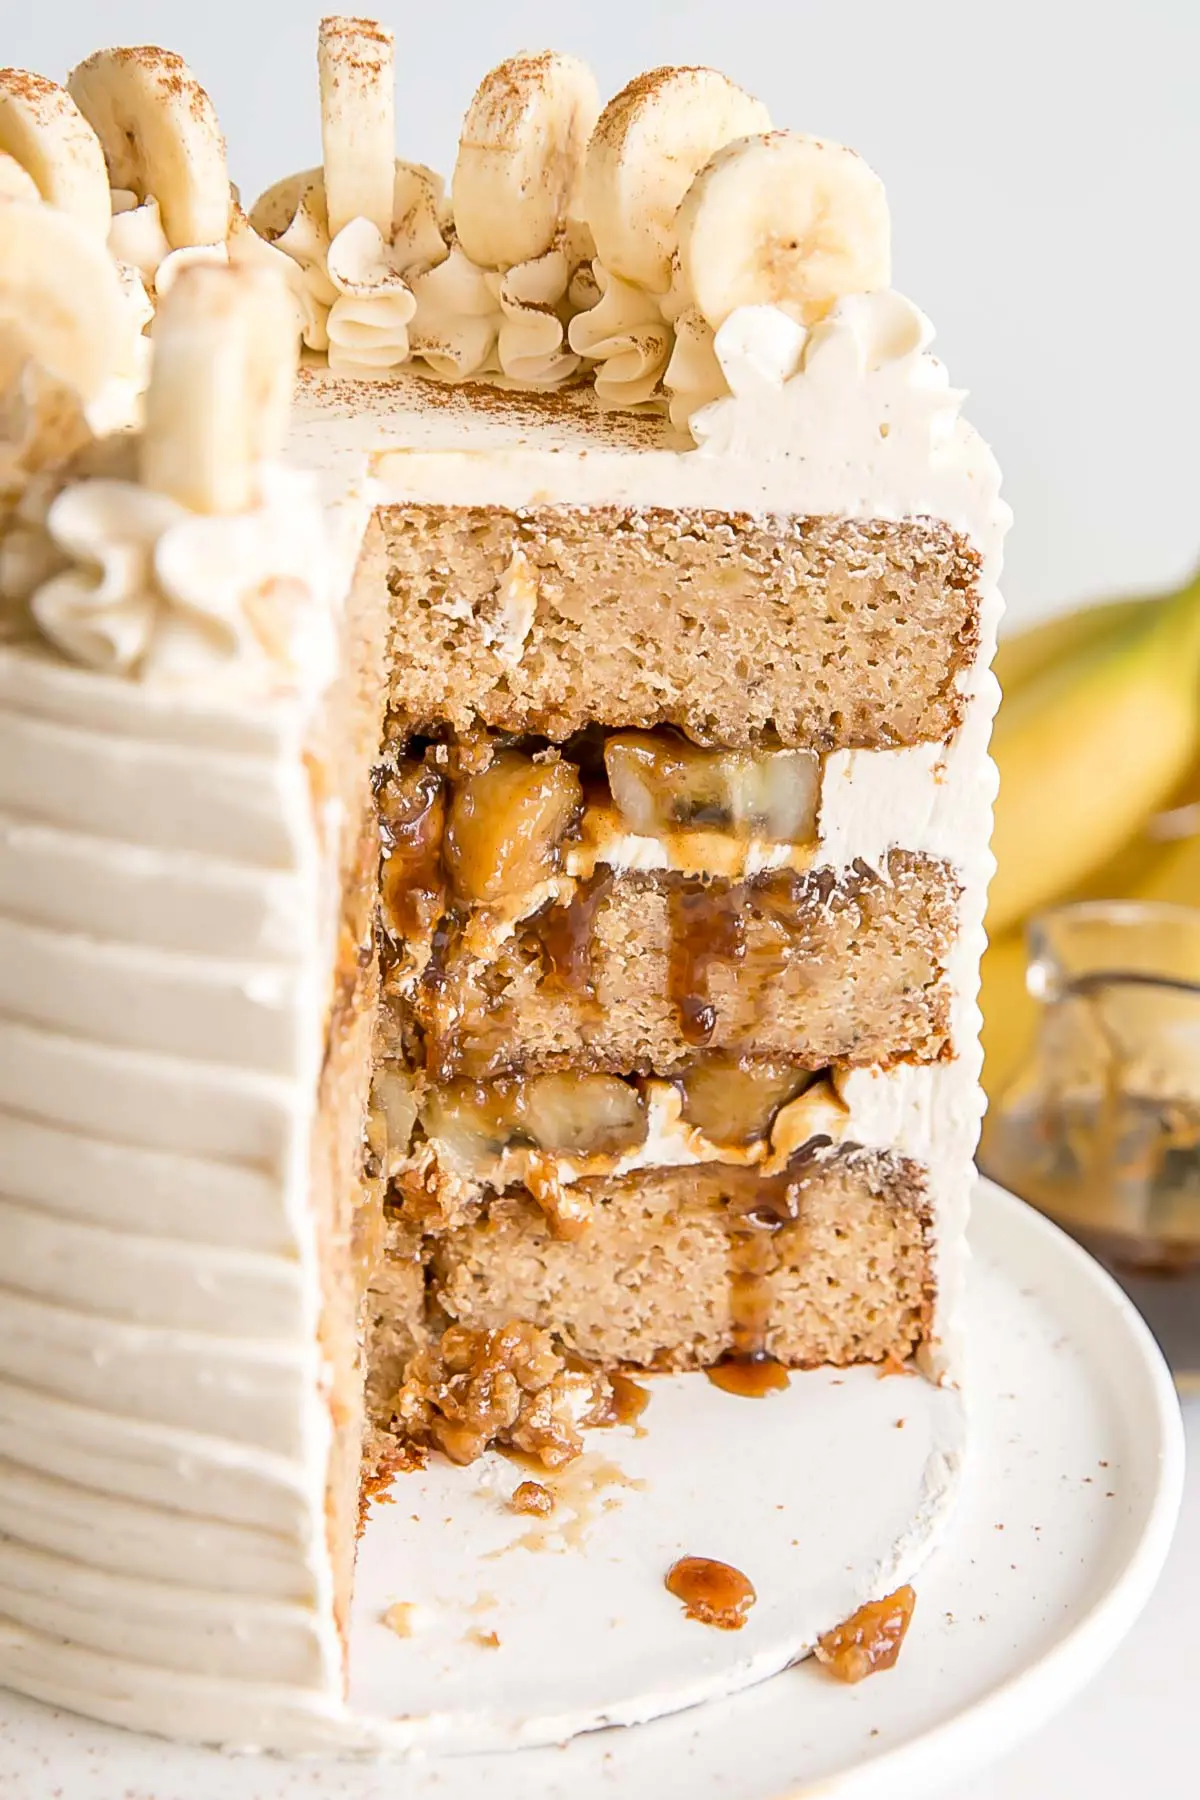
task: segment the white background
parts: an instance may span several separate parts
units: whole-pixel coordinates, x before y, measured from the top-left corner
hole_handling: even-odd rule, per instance
[[[478,76],[515,48],[569,48],[591,61],[605,97],[637,71],[664,62],[711,62],[767,100],[777,123],[836,138],[858,148],[886,179],[894,214],[895,282],[932,316],[954,381],[973,390],[969,413],[997,448],[1018,522],[1010,541],[1006,590],[1016,620],[1080,598],[1174,583],[1200,558],[1200,0],[989,0],[559,0],[450,0],[420,6],[378,8],[398,32],[399,152],[450,172],[459,120]],[[62,78],[72,63],[103,42],[159,42],[183,52],[214,96],[229,143],[231,171],[248,199],[278,175],[319,161],[314,5],[252,0],[0,0],[0,60]],[[1186,1526],[1150,1612],[1111,1668],[1056,1725],[970,1789],[969,1800],[1121,1800],[1141,1790],[1172,1796],[1194,1790],[1200,1652],[1200,1491],[1192,1475]],[[1189,1424],[1195,1461],[1200,1459],[1200,1402],[1191,1402]]]
[[[894,217],[895,283],[933,317],[953,380],[972,391],[969,413],[999,453],[1016,517],[1005,588],[1014,619],[1080,598],[1175,582],[1200,556],[1200,0],[730,0],[424,0],[379,0],[378,14],[398,32],[398,150],[450,173],[459,122],[478,76],[515,48],[570,49],[591,61],[605,98],[637,71],[666,62],[710,62],[765,99],[777,123],[842,140],[862,152],[886,180]],[[319,162],[314,25],[324,7],[287,0],[0,0],[0,60],[57,77],[102,42],[158,42],[183,52],[214,97],[228,140],[232,174],[248,199],[281,174]]]

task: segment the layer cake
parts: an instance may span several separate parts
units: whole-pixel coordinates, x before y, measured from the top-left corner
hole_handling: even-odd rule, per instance
[[[559,1465],[618,1413],[622,1372],[907,1363],[954,1382],[967,1199],[981,1108],[976,1004],[993,777],[987,755],[1004,511],[993,458],[962,417],[919,311],[890,288],[887,209],[877,177],[842,147],[772,128],[762,106],[712,70],[654,70],[602,108],[584,65],[553,53],[514,58],[486,78],[469,109],[451,186],[394,154],[391,34],[367,20],[326,19],[320,31],[323,166],[275,184],[247,215],[233,196],[211,102],[176,57],[150,48],[97,53],[67,83],[0,71],[0,245],[5,389],[0,531],[0,1679],[32,1695],[167,1736],[289,1750],[392,1742],[345,1706],[346,1641],[358,1507],[400,1467],[436,1450],[466,1462],[496,1443]]]

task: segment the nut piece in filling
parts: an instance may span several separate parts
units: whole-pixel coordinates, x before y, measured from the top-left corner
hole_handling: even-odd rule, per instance
[[[527,893],[553,875],[559,864],[559,846],[582,812],[582,787],[575,765],[561,760],[536,761],[516,750],[501,750],[485,769],[457,785],[449,809],[444,846],[445,863],[459,898],[470,903],[490,904]]]
[[[674,1563],[665,1577],[665,1585],[670,1593],[683,1602],[687,1617],[722,1630],[740,1630],[757,1598],[754,1586],[742,1572],[730,1565],[706,1557],[686,1556]]]
[[[813,1073],[782,1063],[711,1055],[700,1059],[678,1079],[683,1096],[683,1118],[696,1127],[713,1143],[742,1146],[766,1137],[777,1112],[818,1079]]]
[[[510,1145],[530,1146],[546,1152],[578,1156],[615,1154],[643,1143],[648,1126],[641,1096],[636,1088],[616,1076],[564,1072],[478,1084],[461,1081],[435,1088],[422,1107],[421,1118],[425,1130],[464,1164],[474,1167],[502,1153]]]
[[[604,760],[614,804],[632,831],[651,837],[683,829],[718,828],[743,838],[753,836],[775,842],[802,843],[816,840],[820,782],[820,759],[811,752],[796,750],[738,751],[707,750],[673,735],[625,732],[606,740]]]
[[[543,1485],[530,1479],[518,1484],[510,1497],[509,1506],[516,1513],[540,1516],[547,1516],[553,1511],[555,1503],[553,1493]]]
[[[455,1325],[448,1327],[437,1344],[418,1352],[409,1363],[394,1403],[394,1430],[418,1445],[434,1445],[459,1465],[474,1461],[491,1445],[510,1446],[540,1460],[546,1468],[558,1468],[581,1453],[583,1429],[613,1422],[612,1385],[598,1370],[569,1365],[555,1349],[549,1333],[519,1320],[495,1330],[478,1331]]]
[[[834,1677],[846,1683],[856,1683],[870,1674],[891,1668],[896,1662],[915,1607],[916,1595],[911,1585],[905,1585],[880,1601],[864,1604],[846,1621],[821,1636],[815,1648],[816,1659],[827,1667]]]

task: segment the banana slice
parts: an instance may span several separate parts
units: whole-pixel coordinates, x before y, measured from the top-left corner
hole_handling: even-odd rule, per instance
[[[771,129],[766,107],[716,71],[704,68],[661,68],[635,79],[604,108],[588,147],[582,186],[582,208],[593,233],[601,262],[611,273],[655,293],[665,293],[670,286],[676,212],[696,173],[721,146],[734,139]]]
[[[133,191],[140,201],[151,195],[158,201],[167,238],[172,248],[223,241],[228,227],[231,197],[224,142],[211,100],[179,55],[152,45],[101,50],[74,68],[67,84],[84,117],[92,124],[104,150],[111,187]]]
[[[232,513],[254,506],[260,498],[259,476],[262,463],[277,455],[285,434],[298,357],[298,336],[292,302],[285,282],[272,270],[201,263],[183,269],[161,304],[155,323],[153,364],[141,453],[141,474],[144,484],[201,513]]]
[[[41,195],[36,183],[25,167],[11,155],[0,151],[0,196],[19,199],[35,203],[41,203]]]
[[[599,113],[599,96],[590,69],[575,57],[549,51],[519,54],[498,66],[484,78],[465,117],[452,182],[452,207],[458,239],[467,257],[485,268],[506,269],[541,256],[550,249],[575,197],[588,140]]]
[[[890,221],[883,184],[860,156],[838,144],[784,131],[735,140],[716,152],[692,182],[676,217],[682,278],[704,318],[715,331],[739,307],[756,304],[778,305],[805,325],[816,323],[842,296],[889,287],[890,279]]]
[[[107,235],[111,218],[109,183],[103,151],[94,131],[66,89],[44,77],[26,70],[4,69],[0,71],[0,150],[16,160],[32,178],[40,197],[48,204],[68,213],[103,242]]]
[[[27,358],[76,392],[84,403],[92,400],[118,368],[129,343],[129,314],[121,282],[104,242],[70,215],[45,204],[0,197],[0,391],[7,387],[17,367]]]
[[[320,22],[318,49],[325,193],[331,237],[356,218],[366,218],[387,239],[391,234],[395,149],[393,36],[389,30],[372,20],[329,16]]]

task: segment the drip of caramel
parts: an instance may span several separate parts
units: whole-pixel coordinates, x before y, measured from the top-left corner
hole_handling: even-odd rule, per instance
[[[708,1371],[709,1380],[728,1391],[758,1397],[789,1384],[787,1374],[768,1353],[768,1340],[776,1254],[772,1238],[781,1227],[799,1216],[798,1180],[803,1167],[829,1139],[824,1137],[808,1141],[777,1174],[763,1177],[755,1168],[730,1166],[722,1175],[728,1246],[728,1284],[732,1355]]]
[[[552,905],[537,923],[548,979],[563,990],[588,999],[594,998],[592,975],[592,943],[596,915],[612,887],[612,874],[606,870],[599,870],[581,884],[567,905]]]
[[[604,1422],[622,1426],[635,1425],[649,1404],[650,1394],[648,1390],[626,1375],[617,1372],[608,1376],[612,1392],[608,1418]]]
[[[377,781],[377,795],[382,843],[380,888],[383,919],[394,939],[403,940],[417,935],[427,927],[442,905],[445,889],[441,857],[446,811],[444,782],[434,770],[411,764],[403,767],[396,778]]]
[[[764,1398],[767,1394],[789,1388],[790,1379],[787,1369],[773,1357],[762,1354],[748,1357],[732,1355],[709,1367],[705,1372],[710,1383],[724,1391],[743,1398]]]
[[[717,1011],[709,996],[708,975],[713,963],[740,963],[745,957],[745,938],[742,914],[743,887],[720,880],[707,881],[688,879],[670,887],[668,901],[671,940],[668,979],[668,993],[679,1014],[682,1035],[689,1044],[700,1046],[709,1043],[716,1025]]]

